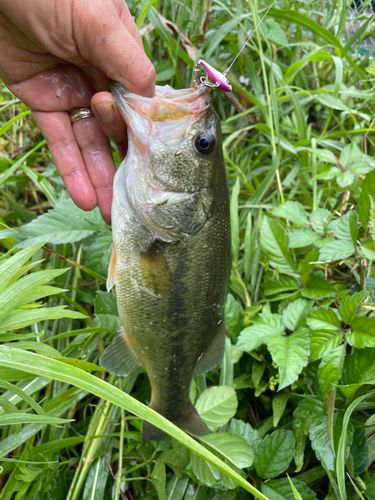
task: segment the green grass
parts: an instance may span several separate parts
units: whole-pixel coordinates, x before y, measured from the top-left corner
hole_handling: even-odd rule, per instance
[[[252,497],[273,499],[375,499],[375,427],[373,386],[375,382],[375,236],[374,77],[373,48],[362,56],[361,43],[370,36],[371,23],[360,10],[363,28],[349,31],[349,10],[344,2],[285,2],[277,2],[228,75],[235,91],[230,95],[214,91],[212,101],[222,120],[224,154],[230,186],[233,266],[226,310],[227,337],[224,362],[221,368],[195,378],[190,395],[215,433],[197,442],[147,407],[151,388],[143,368],[123,380],[99,370],[98,358],[120,328],[115,296],[104,291],[111,241],[111,230],[103,223],[97,210],[85,214],[74,208],[55,169],[50,153],[27,109],[3,85],[0,95],[0,342],[0,422],[1,500],[86,500],[93,499],[244,500]],[[143,37],[146,51],[156,66],[159,84],[169,83],[176,88],[192,85],[194,64],[199,57],[225,71],[267,6],[252,1],[128,2],[140,30],[152,22],[153,29]],[[170,436],[160,443],[142,444],[143,418],[163,427]],[[178,27],[170,30],[159,13]],[[67,220],[56,230],[56,220]]]

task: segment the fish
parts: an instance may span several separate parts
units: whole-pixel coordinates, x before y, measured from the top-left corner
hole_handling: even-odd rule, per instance
[[[211,432],[190,400],[190,388],[194,373],[202,374],[222,364],[225,342],[225,324],[224,309],[231,269],[231,245],[229,193],[222,147],[220,120],[211,103],[210,91],[204,84],[196,88],[176,90],[169,86],[158,86],[152,99],[129,92],[121,83],[111,82],[111,90],[116,104],[128,128],[128,151],[115,176],[113,190],[112,218],[113,246],[107,281],[108,292],[115,284],[119,314],[123,327],[119,334],[105,350],[99,362],[104,369],[119,376],[127,376],[142,364],[149,378],[151,387],[150,407],[190,434],[203,435]],[[164,439],[165,433],[146,421],[143,427],[143,441]]]

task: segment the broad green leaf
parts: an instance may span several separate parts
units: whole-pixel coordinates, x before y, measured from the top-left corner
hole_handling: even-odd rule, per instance
[[[319,95],[315,95],[314,98],[321,104],[331,109],[339,110],[344,111],[350,111],[350,109],[344,104],[342,100],[331,95],[327,94],[321,94]]]
[[[21,227],[15,238],[15,246],[19,248],[25,248],[38,243],[47,241],[54,244],[65,243],[70,243],[81,240],[99,230],[104,229],[105,225],[101,218],[98,207],[91,212],[86,212],[74,206],[72,200],[65,200],[56,205],[56,208],[51,210],[35,219],[28,224]]]
[[[304,228],[294,229],[288,234],[289,238],[289,248],[301,248],[312,244],[316,242],[319,238],[317,234],[310,229]]]
[[[190,461],[192,468],[194,474],[200,483],[210,487],[214,487],[218,481],[222,479],[222,475],[220,471],[210,463],[208,463],[201,457],[193,453],[191,453]]]
[[[335,296],[337,292],[333,286],[328,281],[323,278],[315,276],[313,276],[306,282],[306,287],[301,289],[301,293],[305,298],[321,300],[325,298],[330,298]]]
[[[264,34],[267,39],[275,43],[284,47],[288,45],[288,40],[281,26],[272,18],[267,18],[261,26],[261,30]]]
[[[262,484],[262,492],[268,496],[269,500],[295,500],[294,494],[288,478],[281,478],[283,479],[272,480]],[[316,496],[315,492],[308,488],[305,483],[295,478],[291,478],[290,480],[303,500],[316,500]]]
[[[221,459],[225,459],[227,464],[240,469],[251,467],[254,461],[254,454],[251,448],[245,439],[239,435],[228,432],[222,432],[218,433],[212,433],[200,437],[201,442],[205,444],[209,450],[218,455]]]
[[[365,429],[355,429],[354,431],[352,443],[350,449],[350,453],[353,458],[354,466],[354,472],[355,476],[357,476],[365,471],[369,465],[368,448],[366,437]]]
[[[238,301],[235,299],[233,295],[229,293],[226,300],[225,307],[225,323],[226,329],[230,336],[234,343],[237,337],[243,327],[243,323],[242,308]]]
[[[314,224],[314,230],[319,231],[321,232],[326,229],[332,219],[332,214],[328,209],[318,208],[311,213],[311,214],[309,218],[311,223]],[[318,228],[323,228],[323,230],[322,229]]]
[[[215,430],[224,425],[236,414],[238,402],[236,393],[233,387],[228,387],[223,385],[221,386],[216,386],[206,389],[200,396],[196,404],[196,409],[201,417],[211,430]]]
[[[299,287],[298,283],[296,279],[290,276],[284,275],[280,275],[276,278],[274,278],[264,281],[264,292],[266,296],[270,296],[281,293],[298,289]]]
[[[249,352],[258,347],[262,344],[267,342],[272,337],[278,337],[283,334],[283,330],[271,325],[259,324],[261,325],[254,325],[250,327],[246,327],[240,334],[237,340],[236,349],[245,351]]]
[[[354,318],[357,310],[360,305],[369,294],[370,293],[366,291],[362,291],[352,294],[354,295],[348,295],[345,300],[341,302],[339,310],[341,318],[345,323],[350,324]]]
[[[283,320],[281,315],[276,313],[258,313],[251,321],[256,325],[267,325],[272,326],[280,330],[281,331],[285,331],[285,327],[283,323]]]
[[[324,307],[320,307],[310,311],[307,317],[307,323],[309,327],[313,330],[321,330],[330,332],[334,332],[338,331],[341,327],[341,323],[339,318],[336,312],[332,308]]]
[[[171,436],[226,475],[236,483],[261,500],[267,500],[267,498],[232,469],[188,435],[155,411],[144,405],[116,387],[90,374],[76,368],[46,357],[16,349],[9,349],[0,345],[0,366],[16,369],[24,369],[38,376],[47,377],[79,387],[115,404],[161,428],[165,432]]]
[[[324,415],[324,408],[323,403],[319,397],[314,395],[307,395],[299,402],[296,408],[293,413],[293,429],[299,430],[308,435],[310,427],[313,421],[318,417]]]
[[[375,320],[362,316],[360,317],[356,317],[352,320],[351,325],[353,331],[346,336],[349,344],[354,347],[361,349],[367,347],[375,347]]]
[[[277,363],[280,377],[279,386],[279,390],[293,383],[298,377],[302,370],[307,364],[310,349],[309,348],[309,337],[307,329],[301,327],[289,336],[275,336],[268,338],[266,342],[273,359],[273,361]]]
[[[82,243],[82,247],[86,254],[85,265],[99,274],[103,276],[106,276],[108,272],[108,268],[112,249],[112,233],[107,229],[97,234],[93,234],[84,239]]]
[[[357,384],[375,384],[375,348],[366,348],[364,349],[356,349],[353,354],[349,355],[344,362],[342,377],[342,381],[344,385]]]
[[[245,439],[250,446],[254,453],[256,452],[258,446],[261,441],[257,430],[253,428],[250,424],[238,419],[232,418],[229,425],[228,430],[229,433],[238,435]]]
[[[289,273],[295,272],[295,266],[292,260],[288,247],[289,240],[287,235],[277,223],[268,217],[264,217],[261,227],[260,238],[261,243],[271,265],[281,271]]]
[[[353,184],[354,180],[354,175],[349,171],[342,171],[340,169],[337,175],[336,180],[339,186],[343,188],[346,188],[352,184]]]
[[[298,202],[291,201],[287,201],[279,205],[275,208],[270,211],[275,216],[283,218],[292,222],[297,225],[304,226],[307,221],[308,221],[306,213],[304,207]]]
[[[255,457],[255,468],[258,475],[264,479],[276,477],[287,469],[294,456],[295,444],[295,439],[292,431],[286,430],[278,430],[266,436],[259,445]]]
[[[112,293],[108,292],[99,291],[96,297],[94,302],[95,306],[95,315],[99,320],[101,325],[109,331],[113,333],[117,333],[122,327],[121,321],[118,315],[117,306],[117,299]]]
[[[330,443],[327,428],[326,417],[323,413],[323,415],[314,419],[310,427],[309,434],[311,442],[312,447],[314,450],[318,459],[322,461],[327,469],[331,471],[334,470],[334,455]]]
[[[167,500],[166,487],[166,476],[165,465],[162,459],[158,458],[156,461],[150,477],[153,484],[157,492],[159,500]]]
[[[319,256],[319,260],[323,262],[336,261],[343,260],[349,257],[355,253],[355,247],[351,241],[342,240],[338,240],[325,244],[320,250]]]
[[[335,388],[341,375],[343,365],[345,357],[344,349],[344,345],[341,345],[332,349],[325,357],[323,357],[320,363],[318,371],[318,377],[320,389],[324,402],[328,401],[327,400],[327,393],[331,390]]]
[[[293,302],[291,302],[283,312],[283,322],[288,329],[292,331],[296,330],[300,326],[303,319],[309,311],[313,305],[313,301],[308,301],[304,299],[298,299]]]
[[[343,216],[330,222],[329,227],[329,231],[333,231],[335,236],[340,240],[345,240],[355,244],[356,242],[355,240],[353,241],[351,233],[350,222],[351,214],[355,213],[352,211],[347,213]]]
[[[312,362],[328,355],[332,350],[340,345],[343,337],[343,333],[338,330],[334,331],[322,330],[313,330],[310,334],[310,353],[309,362]]]
[[[366,177],[363,182],[361,186],[361,193],[358,202],[358,212],[363,228],[367,228],[368,223],[370,215],[370,205],[371,207],[369,195],[374,196],[375,198],[375,170],[372,170]]]
[[[370,260],[375,260],[375,244],[374,242],[370,242],[362,245],[359,247],[359,254],[364,257]]]
[[[324,162],[329,163],[335,165],[337,164],[337,159],[333,152],[327,149],[318,149],[312,148],[311,150],[318,158]]]
[[[358,217],[357,212],[353,211],[350,211],[349,223],[350,231],[350,232],[352,239],[353,244],[357,245],[358,231]]]
[[[288,400],[290,396],[290,393],[283,393],[276,395],[272,400],[273,422],[273,427],[276,428],[279,422],[282,417],[286,407]]]
[[[349,166],[351,164],[361,159],[362,155],[361,151],[355,143],[351,143],[351,144],[346,145],[341,152],[340,157],[340,162],[341,166],[345,168]]]

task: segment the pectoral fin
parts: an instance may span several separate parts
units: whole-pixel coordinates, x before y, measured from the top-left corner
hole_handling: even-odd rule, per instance
[[[108,293],[111,290],[115,284],[116,263],[116,259],[117,259],[116,255],[116,251],[114,246],[113,244],[112,250],[108,271],[107,282],[106,284]]]
[[[99,361],[99,365],[110,373],[120,376],[127,376],[140,366],[141,364],[130,347],[128,343],[124,329],[121,329],[119,334],[105,350]]]
[[[223,361],[224,352],[225,348],[225,322],[226,321],[222,320],[218,327],[217,333],[211,342],[207,349],[205,353],[202,354],[196,365],[195,369],[197,374],[200,375],[221,365]]]
[[[152,294],[159,297],[164,297],[168,296],[173,286],[171,273],[168,264],[162,251],[162,245],[158,241],[154,241],[151,247],[146,251],[139,251],[141,270],[142,270],[143,282],[148,291]]]

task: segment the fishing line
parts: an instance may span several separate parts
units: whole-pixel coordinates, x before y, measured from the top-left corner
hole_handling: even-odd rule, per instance
[[[232,87],[228,79],[226,78],[231,69],[233,65],[236,61],[245,48],[248,43],[277,0],[273,0],[272,4],[268,8],[264,15],[263,15],[261,19],[245,41],[242,47],[233,60],[227,69],[223,73],[214,68],[203,60],[199,60],[194,69],[194,87],[197,88],[200,83],[206,86],[214,89],[219,88],[224,91],[228,92],[232,91]],[[213,83],[209,82],[206,77],[203,76],[199,78],[199,70],[201,65],[204,68],[208,76],[209,76]]]

